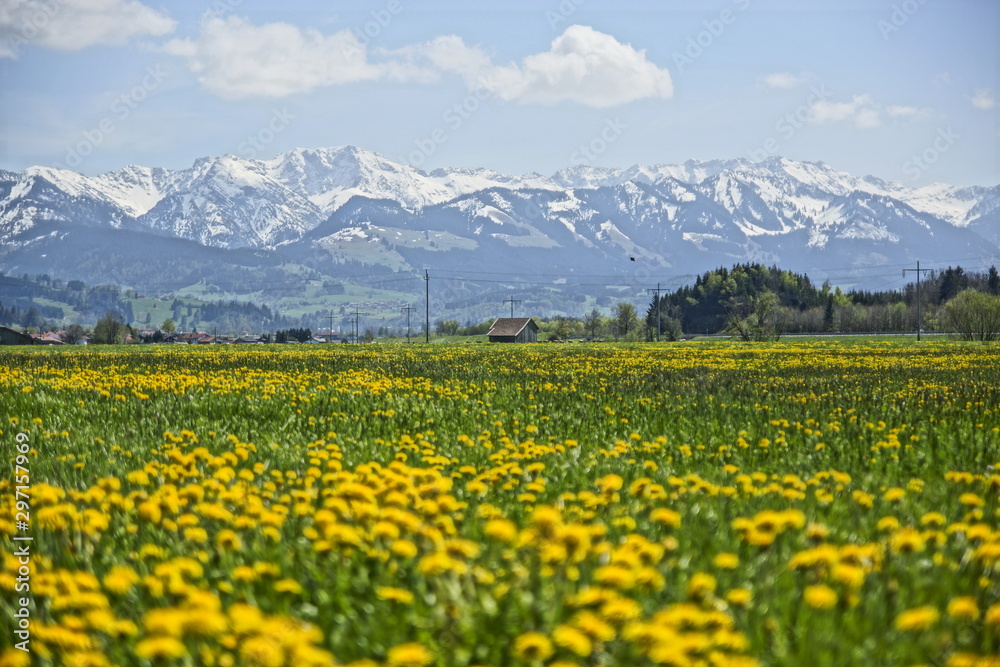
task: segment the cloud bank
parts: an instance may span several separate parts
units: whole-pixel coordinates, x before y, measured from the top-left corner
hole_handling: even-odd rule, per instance
[[[21,48],[28,45],[63,51],[78,51],[92,46],[125,44],[133,38],[168,35],[176,29],[176,22],[167,15],[144,5],[136,0],[6,0],[0,3],[0,58],[16,58]]]
[[[486,87],[500,99],[527,104],[549,105],[566,101],[593,107],[610,107],[646,98],[669,98],[674,93],[670,73],[649,61],[644,53],[588,26],[572,25],[553,41],[548,51],[527,56],[519,62],[496,66],[486,51],[455,36],[443,36],[428,42],[397,50],[372,53],[350,30],[327,35],[280,22],[257,26],[242,18],[232,17],[206,17],[196,38],[171,40],[164,51],[183,58],[205,88],[222,98],[281,97],[326,86],[385,79],[427,82],[448,74],[459,74],[470,88]]]

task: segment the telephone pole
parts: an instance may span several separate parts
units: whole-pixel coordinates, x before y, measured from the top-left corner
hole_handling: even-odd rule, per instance
[[[425,343],[429,343],[429,275],[427,270],[425,268],[425,274],[424,278],[425,282]]]
[[[655,289],[651,288],[646,289],[647,292],[656,292],[655,304],[657,317],[657,326],[656,339],[658,343],[660,340],[661,326],[660,311],[661,313],[660,292],[661,290],[659,282]]]
[[[407,319],[407,339],[408,345],[410,342],[410,316],[411,312],[415,310],[415,308],[411,306],[407,306],[402,309],[406,311]]]
[[[511,318],[515,317],[514,316],[514,305],[523,302],[520,300],[515,300],[512,294],[510,299],[503,301],[505,304],[509,302],[511,305]]]
[[[901,274],[905,277],[907,272],[915,272],[917,276],[916,285],[916,304],[917,326],[917,341],[921,341],[921,314],[920,291],[920,283],[921,273],[931,271],[928,269],[921,269],[919,260],[915,269],[903,269]]]
[[[327,343],[330,343],[332,340],[332,325],[334,317],[332,309],[329,316],[325,319],[329,319],[329,323]]]
[[[356,306],[354,318],[354,326],[355,344],[360,343],[360,316],[362,314]]]
[[[350,341],[353,336],[355,328],[356,316],[350,316],[346,319],[350,327],[350,332],[347,339]]]

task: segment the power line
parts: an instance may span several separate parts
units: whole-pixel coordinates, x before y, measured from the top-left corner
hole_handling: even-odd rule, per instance
[[[514,314],[514,305],[522,303],[522,300],[515,300],[512,294],[510,298],[506,300],[502,303],[511,303],[511,317],[513,320]]]
[[[407,343],[410,343],[410,315],[412,311],[417,310],[411,306],[407,306],[402,309],[406,312],[407,320]]]
[[[904,278],[907,272],[915,272],[917,276],[916,285],[916,305],[917,327],[917,341],[921,341],[921,330],[920,285],[921,272],[927,272],[931,269],[921,269],[919,260],[918,260],[915,269],[905,268],[902,271]]]

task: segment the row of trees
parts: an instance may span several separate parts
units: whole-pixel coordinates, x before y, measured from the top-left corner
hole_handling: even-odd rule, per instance
[[[721,268],[698,276],[694,285],[681,288],[671,294],[653,298],[646,315],[646,328],[655,337],[678,338],[682,333],[728,333],[747,340],[769,339],[784,333],[859,332],[895,332],[917,330],[918,295],[914,283],[901,290],[880,292],[858,291],[843,292],[827,283],[817,288],[807,276],[758,264],[742,264],[729,269]],[[970,273],[957,266],[932,274],[922,283],[919,297],[922,329],[958,329],[945,306],[965,291],[1000,298],[1000,277],[995,266],[985,273]]]

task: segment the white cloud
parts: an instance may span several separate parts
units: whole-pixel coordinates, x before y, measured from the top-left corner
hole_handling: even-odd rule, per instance
[[[766,87],[776,89],[787,89],[796,87],[806,82],[808,78],[804,75],[798,76],[785,72],[777,72],[761,77],[761,81]]]
[[[933,84],[937,86],[944,86],[951,85],[952,82],[950,72],[942,72],[935,76],[933,80]]]
[[[974,108],[981,110],[990,110],[994,108],[995,104],[995,97],[993,91],[986,89],[977,89],[974,95],[969,98]]]
[[[483,49],[466,45],[459,36],[450,35],[440,37],[425,43],[386,53],[389,57],[396,59],[398,65],[400,58],[408,63],[408,71],[428,73],[456,73],[462,75],[470,85],[474,85],[477,79],[487,74],[493,67],[490,56]]]
[[[827,124],[845,122],[850,122],[860,129],[868,129],[879,126],[881,122],[878,106],[869,94],[855,95],[850,102],[831,102],[827,100],[819,100],[812,104],[809,110],[809,121],[816,124]]]
[[[240,17],[233,16],[225,17],[209,16],[204,19],[197,39],[174,39],[163,48],[168,53],[186,58],[190,69],[199,75],[199,81],[211,92],[226,99],[240,99],[250,97],[281,97],[325,86],[377,79],[390,74],[392,69],[368,62],[366,46],[348,29],[327,36],[313,29],[303,30],[288,23],[273,23],[257,26]]]
[[[891,105],[886,110],[889,115],[893,117],[911,117],[917,115],[920,111],[917,107],[909,106]]]
[[[571,101],[594,107],[610,107],[649,97],[669,98],[673,92],[672,80],[668,71],[648,61],[644,52],[619,42],[613,37],[586,26],[573,25],[553,41],[549,51],[525,57],[521,63],[492,68],[489,73],[497,95],[503,99],[529,103],[551,104],[563,101]]]
[[[168,35],[174,31],[177,23],[167,15],[144,5],[136,0],[4,0],[0,5],[0,58],[15,58],[23,45],[31,44],[60,51],[76,51],[96,45],[121,45],[136,37]]]
[[[280,22],[256,26],[237,16],[223,18],[209,15],[204,20],[196,39],[174,39],[165,46],[165,52],[187,59],[190,68],[208,90],[223,98],[280,97],[324,86],[383,79],[430,82],[444,74],[459,74],[471,90],[484,88],[504,100],[547,105],[566,100],[594,107],[608,107],[650,97],[671,97],[672,84],[669,72],[648,61],[645,53],[587,26],[571,26],[552,42],[550,50],[525,57],[520,63],[497,66],[483,48],[468,45],[459,37],[451,35],[401,49],[369,51],[349,29],[328,35]]]
[[[896,105],[891,105],[886,108],[886,112],[890,117],[918,121],[923,120],[929,117],[934,113],[933,109],[926,107],[920,107]]]

